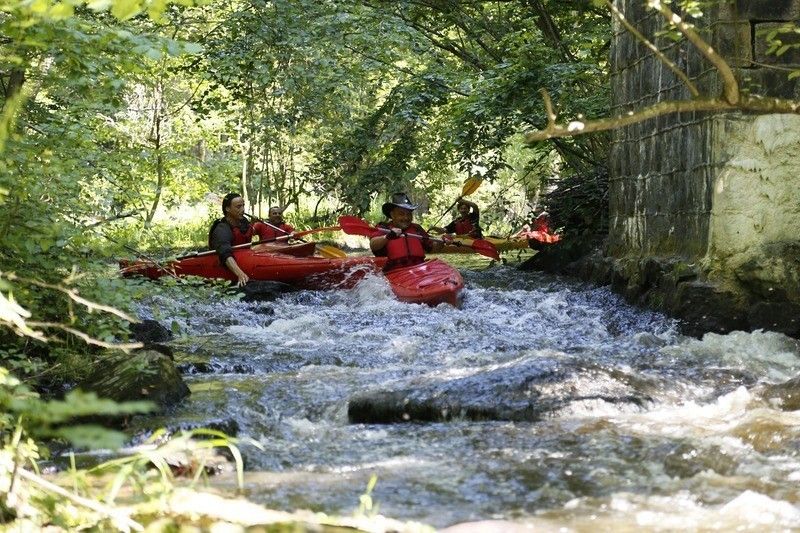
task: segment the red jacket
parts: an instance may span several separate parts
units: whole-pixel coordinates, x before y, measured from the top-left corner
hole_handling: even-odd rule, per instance
[[[482,231],[479,222],[479,215],[474,213],[470,213],[463,217],[460,217],[449,224],[444,228],[447,233],[453,233],[459,235],[467,235],[474,238],[482,238]]]
[[[209,232],[209,248],[217,251],[220,258],[221,263],[225,264],[226,259],[232,256],[232,246],[248,243],[252,241],[253,232],[253,228],[247,219],[243,218],[238,226],[231,226],[227,220],[223,218],[214,222]]]
[[[279,231],[260,221],[258,221],[253,226],[255,233],[259,235],[261,241],[271,241],[279,237],[288,235],[294,231],[293,227],[285,223],[272,225],[281,230]]]
[[[374,252],[375,256],[387,257],[388,261],[384,269],[386,271],[405,266],[415,265],[421,263],[425,260],[425,255],[426,251],[431,251],[432,244],[426,231],[420,226],[416,224],[411,224],[403,233],[400,237],[387,240],[387,244],[384,248]],[[377,227],[388,229],[395,227],[389,222],[379,223]],[[385,236],[387,232],[376,232],[374,236]],[[405,236],[407,235],[419,235],[420,237]]]

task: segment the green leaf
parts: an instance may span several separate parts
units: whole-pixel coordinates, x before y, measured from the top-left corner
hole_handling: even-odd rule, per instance
[[[60,20],[65,19],[71,17],[74,13],[74,8],[70,3],[66,2],[59,2],[50,8],[50,12],[49,13],[50,17],[56,20]]]
[[[64,428],[60,428],[52,432],[53,436],[62,438],[68,441],[75,447],[95,449],[118,449],[124,445],[126,438],[125,434],[118,431],[111,430],[95,425],[79,425]]]
[[[140,0],[113,0],[111,12],[116,18],[122,21],[126,20],[136,15],[141,12],[141,5]]]

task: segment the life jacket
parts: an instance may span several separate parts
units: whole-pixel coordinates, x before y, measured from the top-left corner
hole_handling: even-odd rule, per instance
[[[215,221],[210,228],[208,238],[209,244],[209,248],[212,248],[211,237],[217,225],[224,223],[231,227],[233,237],[232,239],[231,246],[248,243],[252,242],[253,232],[253,228],[247,218],[243,218],[238,226],[232,226],[224,217]]]
[[[468,235],[475,231],[475,226],[472,221],[467,218],[460,218],[454,222],[455,234],[460,235]]]
[[[281,230],[279,231],[263,222],[259,221],[253,225],[254,230],[259,236],[261,241],[269,241],[274,240],[279,237],[288,235],[294,231],[294,228],[286,223],[276,224],[270,224]]]
[[[422,227],[416,224],[411,224],[399,238],[387,240],[387,246],[375,254],[389,258],[384,268],[385,271],[405,266],[415,265],[421,263],[425,260],[425,248],[423,239],[415,237],[408,237],[404,234],[415,234],[427,239],[427,234]],[[390,223],[380,223],[377,227],[389,229],[393,227]],[[386,235],[382,231],[379,235]]]
[[[533,230],[545,233],[550,233],[549,224],[549,219],[534,219],[534,225]]]

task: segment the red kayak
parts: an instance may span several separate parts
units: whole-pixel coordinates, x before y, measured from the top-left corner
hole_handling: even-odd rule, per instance
[[[458,307],[460,294],[464,284],[463,279],[459,271],[445,262],[438,259],[433,259],[414,266],[396,268],[384,274],[394,293],[400,301],[411,303],[422,303],[434,306],[444,302]]]
[[[386,262],[386,258],[367,257],[325,258],[312,256],[302,257],[262,250],[256,247],[233,250],[233,256],[241,269],[253,280],[282,282],[309,289],[351,288],[368,273],[381,271]],[[120,261],[120,268],[123,276],[139,275],[154,279],[168,275],[185,276],[196,276],[236,281],[236,276],[220,263],[218,255],[215,253],[186,257],[160,265],[149,261]]]
[[[322,258],[313,256],[301,257],[280,253],[276,253],[254,247],[234,250],[233,255],[238,265],[252,280],[277,281],[308,289],[345,289],[353,287],[368,274],[381,272],[387,260],[383,257]],[[459,271],[443,261],[435,259],[416,265],[398,268],[384,274],[393,292],[400,301],[433,305],[448,303],[457,307],[460,293],[464,284]],[[236,276],[220,263],[217,253],[186,257],[160,265],[150,261],[119,261],[122,275],[127,277],[139,275],[154,279],[169,275],[182,276],[195,276],[236,281]]]
[[[289,244],[285,242],[275,241],[276,242],[257,243],[252,246],[252,250],[274,253],[280,253],[300,257],[305,257],[312,256],[316,249],[316,243],[312,242],[300,242]]]

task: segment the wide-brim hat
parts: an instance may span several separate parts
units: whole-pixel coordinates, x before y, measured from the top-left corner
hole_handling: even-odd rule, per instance
[[[389,218],[392,208],[397,207],[413,211],[419,206],[412,204],[406,193],[396,193],[392,195],[391,200],[383,204],[382,209],[383,214]]]

